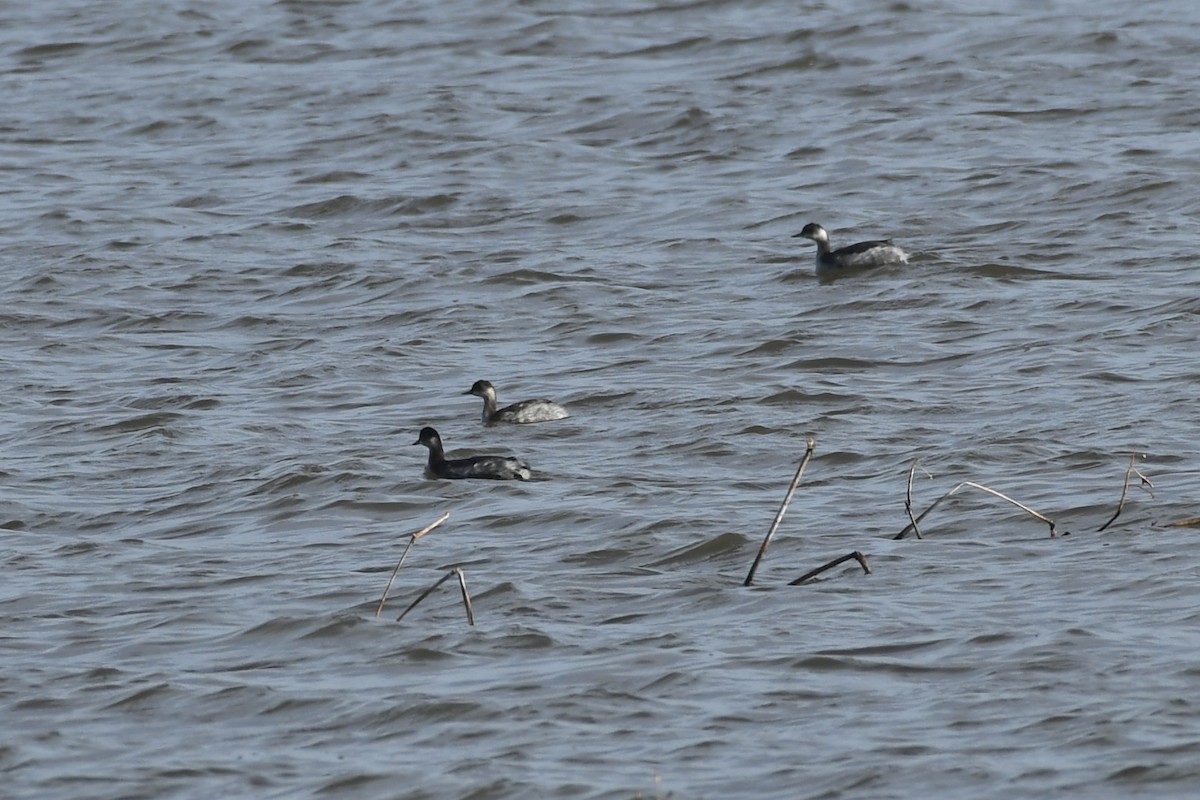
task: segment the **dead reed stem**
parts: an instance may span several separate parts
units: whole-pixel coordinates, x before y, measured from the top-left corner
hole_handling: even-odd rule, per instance
[[[862,568],[865,574],[871,574],[872,572],[865,555],[858,551],[853,551],[821,566],[811,571],[792,581],[788,584],[793,586],[802,584],[814,577],[849,560],[853,559],[857,561]]]
[[[456,566],[444,574],[440,579],[427,589],[419,596],[397,617],[396,622],[400,621],[421,602],[451,577],[457,576],[465,606],[469,625],[474,625],[473,607],[466,587],[464,575],[460,567]]]
[[[389,593],[399,570],[405,561],[410,551],[417,540],[427,534],[450,517],[450,512],[446,512],[424,528],[411,535],[407,546],[393,571],[377,606],[375,617],[380,617]]]
[[[770,542],[779,526],[805,470],[814,453],[816,444],[814,437],[810,436],[807,439],[807,448],[783,501],[766,536],[763,541],[744,581],[744,586],[750,586],[760,563],[768,547]]]
[[[920,464],[919,459],[914,461],[909,471],[907,485],[905,508],[907,514],[914,534],[918,540],[923,538],[918,527],[917,520],[913,517],[912,506],[912,488],[915,472]],[[932,479],[932,475],[922,467],[922,471]]]
[[[989,493],[1010,503],[1049,525],[1051,538],[1057,536],[1056,524],[1053,520],[1012,498],[994,489],[972,481],[964,481],[955,486],[932,504],[905,528],[893,538],[897,540],[905,537],[909,532],[914,530],[917,524],[945,500],[965,487],[971,487]]]
[[[1130,463],[1125,473],[1123,487],[1119,500],[1118,506],[1112,517],[1096,531],[1101,533],[1112,524],[1121,514],[1127,498],[1131,476],[1136,474],[1141,481],[1139,486],[1147,491],[1153,497],[1153,485],[1146,476],[1136,469],[1136,462],[1138,458],[1144,458],[1145,454],[1130,453]]]
[[[464,605],[466,612],[469,626],[474,626],[474,620],[473,607],[470,596],[465,583],[465,576],[461,568],[455,567],[453,571],[456,573],[458,580]]]

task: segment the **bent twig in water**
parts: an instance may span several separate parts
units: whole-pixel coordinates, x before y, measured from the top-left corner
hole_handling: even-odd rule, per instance
[[[400,568],[403,564],[416,541],[431,531],[443,522],[450,516],[450,512],[445,512],[442,516],[419,531],[411,535],[407,546],[391,575],[379,602],[375,614],[376,618],[380,616],[388,595]]]
[[[419,596],[397,617],[396,622],[400,621],[421,602],[451,577],[457,576],[466,610],[469,625],[474,626],[473,607],[465,583],[465,578],[462,569],[456,566],[450,570]]]
[[[761,545],[743,584],[745,586],[750,586],[760,563],[789,505],[793,495],[815,450],[816,443],[814,437],[810,436],[807,439],[807,448],[784,499],[764,540]]]
[[[1101,533],[1112,524],[1121,514],[1128,494],[1131,476],[1136,474],[1141,481],[1139,486],[1147,491],[1153,499],[1153,485],[1146,476],[1136,469],[1135,465],[1138,458],[1145,458],[1145,454],[1131,453],[1129,466],[1126,471],[1122,490],[1116,511],[1110,519],[1096,531]]]
[[[793,586],[801,584],[822,573],[847,561],[853,559],[857,561],[862,568],[865,574],[873,574],[865,555],[858,551],[853,551],[821,566],[811,571],[792,581],[788,584]]]
[[[1016,506],[1049,525],[1051,538],[1057,536],[1056,524],[1053,520],[1012,498],[998,491],[984,485],[971,481],[964,481],[955,486],[932,504],[905,528],[894,537],[895,541],[904,538],[909,532],[915,530],[917,524],[945,500],[965,487],[972,487],[996,496]]]
[[[905,508],[906,513],[910,521],[913,532],[917,539],[922,539],[921,533],[917,524],[917,520],[913,517],[912,506],[912,489],[914,474],[920,463],[919,459],[914,461],[909,471],[908,478],[906,495]],[[930,478],[934,477],[929,472],[922,467],[922,471]]]

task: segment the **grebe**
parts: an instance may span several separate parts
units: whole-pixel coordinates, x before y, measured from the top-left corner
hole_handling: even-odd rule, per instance
[[[845,269],[874,267],[891,264],[907,264],[908,253],[893,244],[891,240],[861,242],[835,250],[831,250],[828,233],[820,224],[810,223],[792,238],[808,238],[817,243],[816,269],[817,275],[826,275]]]
[[[484,401],[482,416],[483,424],[508,423],[522,424],[558,420],[569,416],[567,410],[558,404],[546,399],[538,399],[522,401],[497,410],[497,394],[493,385],[487,380],[477,380],[468,391],[463,393],[481,397]]]
[[[425,445],[429,451],[427,467],[430,473],[439,478],[456,479],[465,479],[530,480],[532,471],[526,463],[514,457],[500,456],[477,456],[458,459],[445,459],[443,444],[437,431],[431,427],[423,427],[415,444]]]

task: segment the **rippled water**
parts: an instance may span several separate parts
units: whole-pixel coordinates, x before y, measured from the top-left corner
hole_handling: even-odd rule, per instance
[[[783,3],[380,2],[9,4],[0,11],[0,130],[3,353],[0,636],[0,758],[7,798],[362,797],[1190,797],[1200,790],[1195,528],[1163,525],[1198,514],[1196,226],[1200,112],[1192,3]],[[436,425],[453,453],[516,452],[535,467],[529,484],[426,480],[416,432]],[[889,236],[915,254],[911,265],[817,282],[811,242],[790,238],[809,220],[826,225],[836,245]],[[488,377],[506,401],[549,395],[573,411],[559,424],[483,429],[468,386]],[[913,504],[922,509],[961,480],[981,481],[1054,518],[1060,533],[987,494],[960,492],[900,542],[908,469],[918,457]],[[818,449],[751,589],[740,585],[812,434]],[[461,566],[475,605],[474,628],[448,582],[397,625],[393,618],[453,565]],[[409,535],[447,510],[451,519],[415,544],[381,619],[374,609]],[[873,575],[849,562],[805,586],[786,585],[802,572],[854,549],[868,554]],[[1155,495],[1136,486],[1111,528],[1131,451]]]

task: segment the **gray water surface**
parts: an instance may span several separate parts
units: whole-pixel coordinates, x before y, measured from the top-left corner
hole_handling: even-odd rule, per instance
[[[1195,797],[1200,790],[1198,530],[1164,524],[1200,514],[1197,357],[1200,80],[1194,3],[1009,3],[283,2],[27,3],[0,8],[3,395],[0,399],[0,761],[6,798],[636,798]],[[452,453],[516,453],[534,465],[531,483],[431,481],[415,438],[422,425],[437,426]],[[817,281],[812,243],[790,237],[811,220],[828,227],[836,245],[889,236],[914,254],[910,265]],[[483,429],[478,399],[461,395],[479,377],[497,384],[502,402],[549,395],[572,410],[567,421]],[[900,542],[908,471],[917,458],[912,504],[921,510],[962,480],[983,482],[1055,520],[1058,531],[991,495],[963,489]],[[741,584],[812,434],[818,448],[752,588]],[[474,596],[474,628],[449,581],[397,625],[398,613],[455,564]],[[448,510],[451,519],[415,544],[379,620],[374,609],[410,534]],[[801,587],[787,582],[853,549],[867,554],[872,575],[847,562]],[[1134,484],[1111,528],[1131,452],[1154,495]]]

